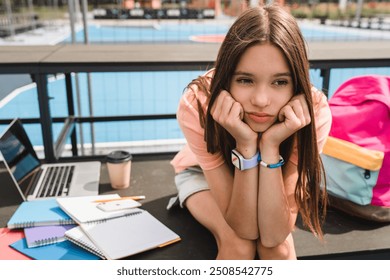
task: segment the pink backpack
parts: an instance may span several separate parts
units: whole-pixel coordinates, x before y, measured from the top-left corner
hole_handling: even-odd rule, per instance
[[[343,83],[329,100],[329,103],[333,118],[331,130],[329,136],[350,142],[367,149],[383,152],[384,156],[382,165],[369,197],[367,205],[361,205],[355,202],[349,203],[342,200],[349,200],[338,197],[334,203],[336,207],[355,215],[374,220],[383,221],[390,221],[390,76],[369,75],[352,78]],[[349,188],[357,187],[359,186],[349,186]],[[325,166],[326,169],[332,168]]]

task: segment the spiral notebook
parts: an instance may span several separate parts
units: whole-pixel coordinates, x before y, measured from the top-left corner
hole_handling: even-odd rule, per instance
[[[66,240],[62,242],[51,244],[50,245],[31,248],[28,248],[25,238],[23,238],[9,245],[10,247],[23,254],[33,259],[40,260],[99,260],[99,257]]]
[[[109,194],[107,195],[92,196],[74,197],[65,197],[57,198],[57,202],[63,211],[69,215],[74,220],[78,223],[83,223],[95,221],[108,219],[120,216],[133,212],[133,209],[128,209],[108,212],[103,210],[98,207],[101,203],[96,201],[103,200],[108,200],[117,199],[121,197],[117,194]]]
[[[16,210],[8,222],[7,227],[11,229],[39,226],[57,225],[76,224],[69,215],[68,215],[60,208],[55,199],[49,199],[45,200],[41,200],[27,201],[22,202],[20,206]]]
[[[59,242],[65,241],[65,232],[71,229],[77,225],[56,225],[54,226],[47,226],[33,227],[25,228],[24,230],[27,246],[30,248],[47,245]]]
[[[162,247],[180,241],[180,237],[148,212],[144,210],[139,209],[127,215],[102,221],[79,224],[83,232],[106,259],[119,259],[152,249]],[[94,250],[91,245],[91,250]]]
[[[77,226],[65,232],[65,239],[70,241],[84,249],[94,254],[103,259],[106,259],[104,255],[103,254],[85,234],[82,230],[80,226]]]

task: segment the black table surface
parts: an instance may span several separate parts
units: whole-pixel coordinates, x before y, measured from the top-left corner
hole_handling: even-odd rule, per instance
[[[98,192],[102,194],[113,193],[118,193],[123,196],[145,193],[149,199],[145,200],[141,208],[149,212],[181,237],[181,241],[162,248],[152,250],[129,257],[128,259],[147,260],[204,260],[215,259],[217,252],[216,244],[213,236],[191,216],[188,210],[176,206],[169,210],[165,209],[169,200],[175,193],[174,187],[173,172],[169,164],[169,160],[164,161],[144,162],[135,163],[132,168],[131,188],[118,191],[112,189],[107,178],[106,170],[102,164],[101,182]],[[302,222],[298,219],[293,235],[298,258],[303,259],[390,259],[390,223],[376,223],[352,217],[330,208],[323,228],[324,232],[324,241],[322,242],[315,237],[308,230],[303,227]],[[0,227],[5,227],[8,221],[22,200],[7,172],[0,167]]]

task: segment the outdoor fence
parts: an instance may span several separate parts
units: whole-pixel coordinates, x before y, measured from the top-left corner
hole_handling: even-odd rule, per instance
[[[140,107],[141,111],[137,111],[137,106],[124,112],[111,111],[111,115],[93,114],[79,114],[74,91],[76,80],[72,78],[73,73],[122,73],[135,72],[152,73],[203,71],[213,66],[218,47],[210,45],[201,47],[189,44],[187,45],[164,45],[157,48],[153,45],[143,45],[133,46],[130,50],[126,45],[84,46],[26,47],[13,48],[4,46],[0,50],[0,74],[17,74],[26,73],[31,75],[36,85],[37,97],[36,101],[39,114],[34,118],[23,118],[22,121],[27,124],[40,124],[46,160],[55,161],[62,156],[63,143],[71,135],[72,152],[74,156],[79,156],[78,145],[80,140],[73,129],[75,124],[88,123],[132,122],[158,120],[175,120],[176,107],[182,91],[169,89],[170,82],[174,82],[174,77],[167,81],[168,95],[162,97],[152,98],[148,90],[142,92],[130,91],[124,94],[135,99],[126,99],[122,96],[117,95],[116,89],[121,87],[120,83],[110,83],[102,92],[103,96],[93,96],[94,100],[101,97],[104,107],[110,108],[113,102],[124,104],[133,102],[137,104],[137,98],[141,98],[146,103],[157,101],[155,108],[164,107],[164,99],[170,98],[170,93],[178,98],[167,102],[172,106],[170,111],[142,113],[142,103]],[[311,45],[310,60],[312,70],[318,73],[317,87],[328,93],[331,79],[336,78],[344,71],[354,76],[358,73],[347,69],[368,69],[369,73],[374,73],[378,69],[384,73],[390,73],[390,62],[389,43],[378,45],[372,43],[364,45],[351,51],[349,44],[339,42],[339,44],[319,43]],[[49,91],[49,78],[60,73],[66,75],[63,84],[65,98],[59,100],[62,105],[62,116],[58,115],[57,108],[54,112],[51,106],[56,91]],[[147,79],[139,81],[146,89],[152,84],[159,92],[163,92],[162,84],[156,83],[152,80]],[[0,120],[0,124],[6,125],[15,117],[21,117],[15,109],[13,116],[4,117]],[[155,125],[158,135],[164,132],[166,125]],[[110,124],[99,133],[110,134]],[[152,126],[145,122],[138,127],[142,130]],[[56,134],[53,128],[56,123],[60,124],[60,128]],[[127,132],[123,127],[118,129],[118,138],[122,131]],[[182,90],[190,80],[188,77],[182,85]],[[180,132],[176,122],[174,130]],[[29,56],[29,52],[35,53],[34,57]],[[20,109],[26,111],[26,106]],[[135,129],[134,134],[140,133]],[[98,86],[104,87],[100,82]]]
[[[19,94],[20,101],[4,102],[14,95],[3,94],[0,106],[0,124],[5,125],[13,118],[21,117],[25,123],[34,128],[34,144],[45,146],[45,158],[51,162],[62,156],[63,142],[72,128],[72,141],[65,141],[72,145],[72,155],[78,156],[80,143],[123,141],[145,141],[163,138],[182,138],[175,119],[175,109],[184,88],[190,80],[212,66],[217,53],[218,47],[234,18],[226,16],[216,16],[214,10],[173,7],[157,9],[143,8],[126,9],[122,6],[105,1],[103,6],[90,1],[87,29],[83,29],[82,16],[77,13],[75,30],[71,30],[68,7],[64,5],[43,7],[33,0],[29,7],[25,1],[9,1],[11,10],[4,8],[5,1],[0,1],[0,37],[0,53],[6,61],[0,61],[0,74],[13,74],[31,76],[33,83],[28,92]],[[366,10],[359,21],[348,18],[333,19],[334,1],[319,2],[315,6],[303,1],[285,1],[289,10],[298,18],[305,37],[309,44],[324,42],[329,49],[322,49],[323,54],[333,53],[334,57],[324,60],[317,56],[311,57],[311,78],[314,85],[331,95],[338,85],[350,77],[365,74],[377,74],[390,75],[390,55],[384,55],[379,59],[361,58],[363,54],[377,55],[372,46],[388,44],[390,37],[389,1],[376,1],[370,11],[380,9],[381,13],[365,18],[369,14]],[[46,45],[48,36],[54,35],[61,30],[66,32],[57,36],[64,37],[55,47],[59,50],[69,46],[68,61],[63,61],[61,65],[29,60],[39,55],[45,47],[26,49],[32,39],[42,36],[41,45]],[[86,63],[76,50],[86,43],[85,39],[86,33],[89,37],[88,45],[106,50],[97,54],[94,59]],[[25,45],[25,53],[12,53],[14,62],[7,63],[7,55],[1,45]],[[116,44],[122,49],[115,59],[99,63],[101,59],[115,53]],[[345,50],[330,49],[340,42],[348,42]],[[139,54],[127,61],[127,53],[138,48]],[[53,25],[53,17],[45,14],[55,12],[61,24]],[[324,24],[320,24],[320,10],[327,12]],[[356,52],[355,47],[372,41],[366,48]],[[146,64],[135,63],[140,57],[148,57]],[[180,54],[184,49],[191,50],[184,58]],[[67,105],[60,107],[48,106],[55,103]],[[208,55],[207,59],[199,58],[202,52]],[[149,111],[146,104],[151,104],[155,111]],[[95,124],[93,131],[88,128],[88,124]],[[86,95],[91,87],[92,99]],[[94,134],[104,137],[95,141]],[[58,137],[62,138],[58,146],[55,142]],[[349,57],[350,52],[355,52],[354,58]],[[143,134],[145,138],[132,138]],[[20,63],[17,59],[29,58]],[[63,131],[64,122],[68,119],[67,125]],[[113,110],[106,111],[105,105]],[[166,136],[169,131],[173,132],[171,136]],[[39,33],[32,30],[39,27]],[[80,107],[79,97],[84,105]],[[83,129],[86,135],[79,135]],[[55,83],[50,80],[60,80]],[[78,59],[77,63],[71,62]]]

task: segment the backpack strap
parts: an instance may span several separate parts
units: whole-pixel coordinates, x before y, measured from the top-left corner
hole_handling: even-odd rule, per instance
[[[343,161],[351,163],[364,169],[375,171],[379,170],[382,166],[384,155],[383,151],[372,150],[362,147],[353,143],[330,136],[328,136],[325,145],[323,149],[323,154],[336,158]]]

